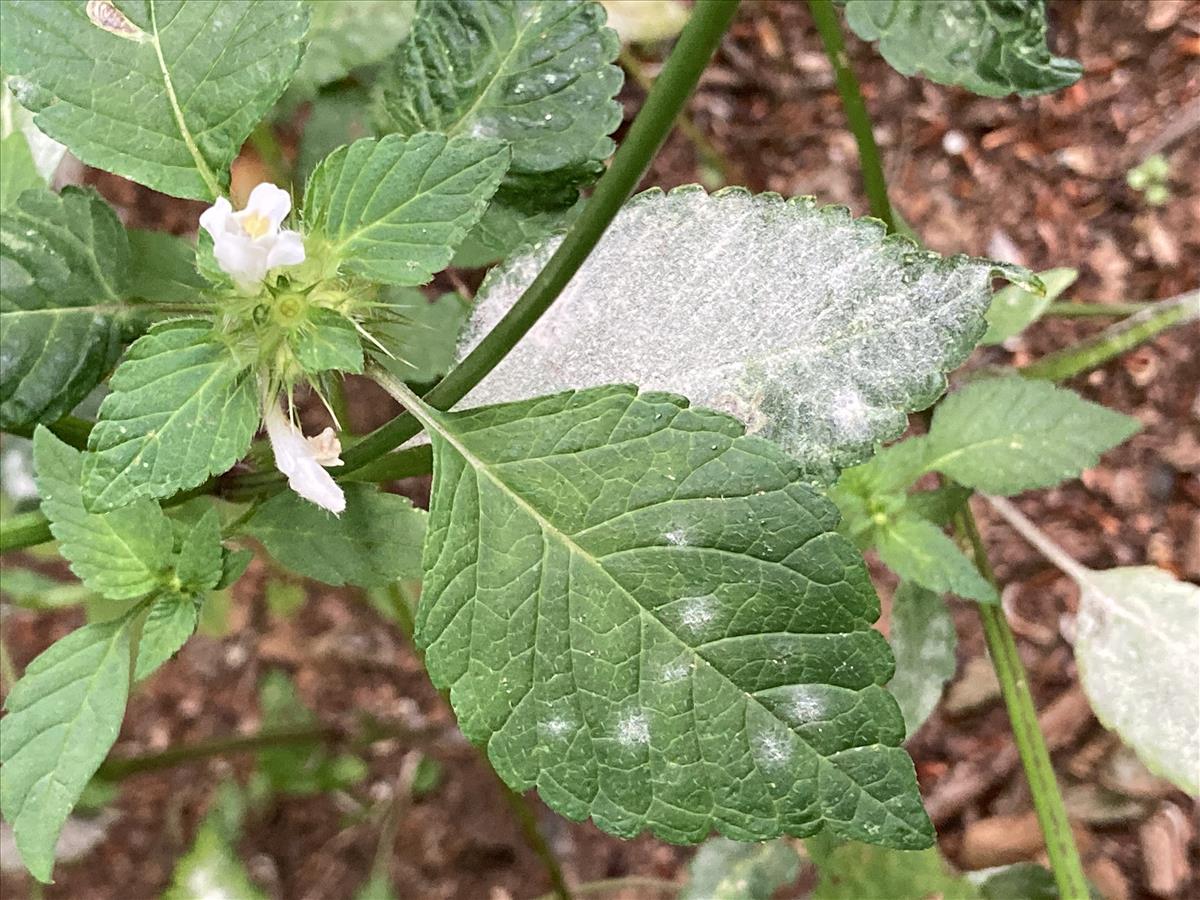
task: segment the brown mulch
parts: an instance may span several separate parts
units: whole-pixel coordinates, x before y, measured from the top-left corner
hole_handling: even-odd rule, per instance
[[[1051,2],[1054,49],[1083,60],[1086,76],[1074,87],[1046,98],[991,100],[894,73],[869,46],[848,37],[848,51],[862,81],[899,212],[935,250],[1001,257],[1038,269],[1074,265],[1082,274],[1069,296],[1098,302],[1170,297],[1200,282],[1200,3],[1169,0]],[[310,585],[304,607],[289,619],[268,612],[262,590],[268,572],[258,564],[239,585],[228,637],[197,637],[132,699],[118,748],[129,754],[258,728],[255,679],[270,664],[291,670],[302,695],[326,723],[351,728],[357,710],[424,730],[453,722],[399,631],[354,593]],[[1108,898],[1199,896],[1200,884],[1195,802],[1139,772],[1082,701],[1062,623],[1077,604],[1072,585],[983,507],[977,507],[1064,787],[1077,813],[1079,842],[1095,885]],[[1085,396],[1137,417],[1145,429],[1077,481],[1018,499],[1022,509],[1088,566],[1151,564],[1200,580],[1200,326],[1175,331],[1071,384]],[[731,183],[845,204],[863,214],[855,151],[821,46],[801,1],[748,2],[690,107],[694,120],[728,162]],[[947,856],[962,866],[979,867],[1038,856],[1037,831],[1002,705],[974,663],[984,654],[978,620],[969,604],[954,603],[960,642],[957,690],[909,744]],[[486,767],[463,741],[450,739],[422,748],[444,766],[439,787],[408,804],[401,818],[393,856],[392,877],[404,898],[531,898],[550,888]],[[222,778],[250,773],[245,756],[192,764],[125,780],[116,807],[119,817],[104,840],[82,861],[62,867],[46,898],[150,898],[161,893]],[[272,897],[326,899],[352,897],[373,859],[379,828],[355,820],[346,796],[281,799],[249,817],[239,852]],[[677,878],[692,852],[644,838],[623,843],[586,824],[569,823],[539,808],[541,826],[572,881],[631,875]],[[189,231],[199,209],[105,176],[88,173],[131,226]],[[979,362],[1022,363],[1102,328],[1093,319],[1046,320],[1007,346],[978,352]],[[5,640],[18,667],[82,620],[75,613],[37,615],[16,611],[5,619]],[[387,796],[414,745],[395,739],[375,745],[368,755],[371,777],[355,794],[357,804]],[[1150,208],[1125,184],[1125,172],[1151,152],[1164,152],[1172,166],[1172,200]],[[696,149],[678,132],[671,137],[644,184],[668,187],[697,180]],[[4,874],[0,886],[4,898],[29,896],[23,877]],[[630,119],[644,96],[629,85],[622,95]],[[376,425],[383,411],[376,406],[359,412]]]

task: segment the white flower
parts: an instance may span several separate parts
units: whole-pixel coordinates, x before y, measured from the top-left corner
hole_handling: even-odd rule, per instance
[[[273,184],[261,183],[252,190],[245,210],[234,212],[229,201],[222,197],[200,216],[199,224],[212,236],[216,261],[222,270],[232,277],[239,289],[249,293],[255,293],[269,270],[281,266],[297,265],[305,260],[303,238],[298,232],[280,227],[292,207],[290,195]]]
[[[342,465],[340,443],[332,429],[327,428],[315,438],[306,438],[280,406],[272,402],[264,414],[263,419],[278,469],[287,476],[289,487],[302,497],[337,515],[344,511],[346,503],[343,491],[323,467]]]

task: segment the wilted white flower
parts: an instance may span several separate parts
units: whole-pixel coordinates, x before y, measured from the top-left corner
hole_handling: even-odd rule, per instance
[[[264,414],[263,419],[278,469],[287,476],[289,487],[300,496],[337,515],[344,511],[346,504],[344,493],[324,467],[343,465],[340,455],[341,446],[333,430],[327,427],[319,436],[307,438],[278,404],[271,402]]]
[[[298,232],[280,228],[291,207],[291,197],[287,192],[270,183],[261,183],[252,190],[245,209],[235,213],[228,199],[221,197],[200,216],[199,223],[213,238],[215,258],[222,271],[230,275],[240,290],[255,293],[269,270],[281,266],[297,265],[305,260],[303,238]]]

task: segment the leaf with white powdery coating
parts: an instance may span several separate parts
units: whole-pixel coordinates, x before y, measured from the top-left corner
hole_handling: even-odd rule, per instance
[[[1046,382],[1010,377],[974,381],[945,399],[936,409],[927,439],[926,471],[941,471],[960,483],[987,493],[1009,495],[1032,489],[1050,487],[1077,475],[1097,463],[1101,454],[1126,440],[1141,428],[1137,420],[1085,400],[1073,392]]]
[[[929,716],[941,698],[945,684],[955,675],[957,637],[953,621],[946,603],[940,595],[905,580],[900,584],[893,596],[888,639],[896,659],[896,672],[888,686],[890,693],[896,698],[904,717],[907,735],[911,737]]]
[[[36,479],[44,513],[50,520],[50,528],[73,572],[91,589],[111,599],[127,599],[141,596],[165,585],[174,543],[169,522],[156,503],[141,500],[108,513],[92,514],[84,508],[80,487],[83,454],[63,442],[40,425],[33,438]]]
[[[258,425],[259,414],[255,380],[222,343],[214,339],[208,323],[179,322],[157,327],[132,345],[110,381],[111,392],[100,405],[100,419],[90,433],[83,473],[84,501],[95,512],[122,506],[139,496],[163,497],[201,484],[207,477],[225,472],[246,453]]]
[[[753,432],[777,441],[815,478],[832,482],[838,469],[866,459],[879,441],[898,436],[906,425],[905,413],[930,406],[945,389],[944,373],[962,362],[983,332],[992,276],[1014,272],[987,261],[959,256],[944,259],[899,237],[886,237],[882,222],[853,219],[843,207],[818,207],[810,197],[787,201],[774,194],[751,195],[740,188],[709,195],[694,185],[670,192],[648,191],[626,205],[551,308],[469,396],[470,401],[484,403],[518,399],[542,392],[623,381],[687,395],[693,402],[733,413]],[[494,269],[479,291],[476,310],[459,353],[465,354],[501,319],[544,266],[562,238],[550,238]]]
[[[416,634],[435,684],[449,690],[461,726],[515,791],[536,787],[547,805],[573,820],[589,816],[609,833],[628,837],[648,829],[667,841],[696,842],[715,830],[742,841],[813,833],[824,827],[846,837],[911,848],[929,846],[934,836],[917,793],[912,763],[900,748],[904,722],[883,686],[893,672],[891,653],[871,624],[880,612],[860,555],[835,531],[835,507],[802,482],[799,466],[772,443],[748,436],[729,415],[689,407],[680,397],[613,386],[455,413],[436,413],[398,383],[388,387],[428,428],[434,447],[434,482]]]
[[[36,113],[34,122],[49,136],[64,143],[80,160],[173,196],[212,200],[227,186],[229,167],[246,138],[285,88],[297,64],[308,15],[299,0],[112,0],[67,3],[56,0],[11,0],[5,3],[5,23],[0,32],[0,65],[20,103]]]
[[[0,429],[15,430],[27,428],[38,422],[51,422],[69,413],[100,382],[120,354],[121,320],[125,314],[126,274],[130,266],[130,252],[125,232],[113,210],[93,191],[68,188],[59,196],[47,190],[27,191],[0,216]]]
[[[29,871],[41,882],[50,882],[57,838],[73,806],[117,738],[126,703],[129,682],[131,613],[117,620],[87,625],[59,640],[32,661],[5,701],[6,716],[0,722],[0,761],[4,776],[0,781],[0,810],[12,827],[18,849]]]
[[[421,133],[408,139],[394,134],[378,140],[365,138],[335,151],[316,168],[306,187],[303,219],[310,232],[309,242],[337,263],[338,271],[386,283],[408,286],[422,285],[449,263],[455,249],[482,214],[508,164],[508,150],[499,142]]]

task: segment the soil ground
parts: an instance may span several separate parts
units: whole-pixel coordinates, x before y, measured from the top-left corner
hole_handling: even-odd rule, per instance
[[[933,249],[1010,259],[1036,269],[1074,265],[1082,274],[1069,296],[1097,302],[1165,298],[1200,284],[1200,3],[1169,0],[1052,0],[1053,47],[1084,62],[1085,76],[1078,85],[1048,98],[992,100],[896,74],[867,44],[847,39],[884,154],[896,208]],[[239,585],[226,637],[198,636],[133,698],[116,751],[126,755],[257,729],[255,682],[268,666],[283,666],[322,721],[352,731],[358,710],[439,738],[418,745],[443,767],[437,787],[402,807],[391,855],[391,880],[404,898],[526,899],[550,889],[542,868],[523,840],[491,772],[451,728],[453,719],[397,627],[355,592],[308,584],[300,610],[287,617],[270,612],[263,591],[269,573],[258,563]],[[1082,701],[1064,627],[1078,599],[1072,585],[983,507],[978,512],[1047,727],[1093,882],[1108,899],[1200,896],[1195,802],[1139,771]],[[1089,567],[1154,563],[1191,580],[1200,579],[1200,328],[1169,333],[1071,384],[1085,396],[1137,417],[1145,429],[1076,482],[1019,498],[1020,507]],[[856,154],[821,46],[800,0],[749,0],[690,106],[691,117],[727,162],[729,183],[845,204],[862,214]],[[1002,705],[987,670],[978,620],[970,605],[955,603],[960,671],[944,704],[909,744],[945,853],[965,869],[1038,858],[1038,835]],[[418,744],[400,739],[377,743],[368,751],[369,779],[348,793],[279,800],[249,817],[238,850],[263,888],[276,899],[327,900],[352,897],[374,857],[380,829],[349,814],[363,802],[388,797]],[[124,780],[106,836],[84,859],[62,867],[44,897],[101,900],[158,897],[224,777],[247,775],[252,763],[246,755],[197,762]],[[694,851],[643,838],[626,843],[538,808],[538,822],[572,882],[629,875],[676,879]],[[108,177],[89,174],[131,225],[187,232],[199,209]],[[977,352],[976,363],[1022,363],[1103,327],[1093,320],[1048,319],[1009,345]],[[36,614],[14,611],[5,618],[5,641],[18,668],[81,621],[79,613]],[[1171,200],[1151,208],[1125,182],[1126,171],[1154,151],[1171,161]],[[644,183],[668,187],[698,180],[696,148],[676,131]],[[371,399],[356,406],[361,428],[379,424],[391,411]],[[23,877],[6,873],[0,883],[5,899],[30,896]],[[644,97],[632,83],[622,93],[628,123]],[[419,499],[428,487],[418,480],[398,487]],[[652,72],[658,50],[638,51]],[[625,891],[624,897],[655,896],[645,888]],[[777,896],[801,897],[800,884]],[[893,587],[881,573],[881,594]]]

